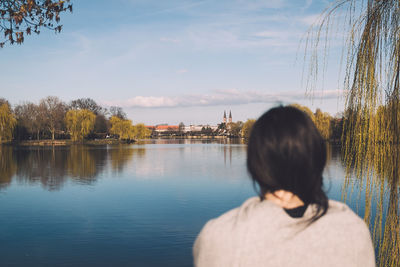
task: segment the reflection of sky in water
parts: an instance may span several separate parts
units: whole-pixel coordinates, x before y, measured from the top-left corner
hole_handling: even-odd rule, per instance
[[[200,177],[206,176],[210,178],[217,179],[227,178],[232,179],[241,179],[247,174],[243,172],[243,165],[245,162],[245,151],[246,147],[242,145],[233,146],[216,144],[202,145],[194,145],[177,144],[173,145],[150,145],[146,146],[145,150],[146,156],[134,155],[130,163],[125,169],[125,173],[133,178],[144,178],[159,179],[183,177],[201,176]]]
[[[33,266],[48,265],[86,265],[107,266],[112,265],[191,266],[191,247],[195,237],[205,222],[238,205],[255,193],[246,170],[246,145],[231,144],[184,140],[174,142],[162,140],[157,145],[150,141],[146,144],[125,146],[90,147],[70,149],[60,148],[43,151],[12,150],[12,158],[21,160],[9,164],[16,165],[11,181],[7,180],[0,189],[0,245],[2,263]],[[340,200],[344,175],[339,158],[333,156],[325,173],[325,183],[330,198]],[[351,195],[350,206],[359,213],[363,217],[363,192],[360,196]],[[54,170],[40,171],[37,167],[49,168]],[[52,181],[56,186],[48,186]],[[354,188],[356,194],[360,189]],[[56,158],[64,159],[58,162]]]

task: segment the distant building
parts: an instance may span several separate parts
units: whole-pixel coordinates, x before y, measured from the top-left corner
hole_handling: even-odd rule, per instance
[[[155,126],[155,131],[158,132],[176,131],[179,131],[179,126],[173,125],[159,125]]]
[[[185,126],[183,132],[199,132],[205,129],[212,129],[210,130],[214,131],[218,129],[218,126],[213,126],[206,124],[208,125],[193,125]]]
[[[159,124],[161,125],[151,126],[146,126],[146,128],[152,131],[159,132],[177,131],[179,131],[179,126],[173,125],[163,124]]]
[[[224,123],[228,122],[227,121],[226,112],[224,109],[223,122]]]
[[[161,133],[166,132],[164,133],[173,132],[188,133],[201,132],[205,130],[217,131],[218,130],[218,126],[213,126],[208,124],[204,125],[194,125],[192,124],[188,126],[184,125],[180,126],[176,125],[160,124],[153,126],[146,126],[146,128],[156,133]],[[224,112],[224,116],[226,122],[227,121],[226,112]]]
[[[232,114],[230,109],[229,113],[229,117],[227,121],[227,118],[226,111],[224,110],[223,120],[222,122],[226,124],[227,123],[232,123]]]
[[[201,131],[203,127],[202,125],[190,125],[190,131],[194,132]]]

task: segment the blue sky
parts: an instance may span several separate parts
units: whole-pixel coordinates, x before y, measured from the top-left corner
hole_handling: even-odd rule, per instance
[[[178,0],[116,0],[112,1],[94,0],[73,1],[74,13],[62,15],[63,31],[59,34],[44,30],[39,36],[28,36],[23,45],[7,46],[0,50],[0,71],[1,75],[0,96],[6,98],[14,105],[26,101],[36,102],[49,95],[55,95],[67,102],[77,98],[88,97],[105,106],[114,105],[122,106],[132,121],[150,124],[165,123],[176,124],[181,121],[186,124],[219,123],[224,110],[232,110],[234,121],[256,118],[271,106],[296,102],[309,106],[313,111],[317,107],[334,115],[342,110],[344,101],[340,94],[338,48],[333,46],[333,57],[326,72],[323,85],[319,83],[312,99],[306,93],[306,86],[302,79],[304,64],[304,45],[301,41],[311,24],[328,5],[329,1],[317,0],[214,0],[210,1]]]

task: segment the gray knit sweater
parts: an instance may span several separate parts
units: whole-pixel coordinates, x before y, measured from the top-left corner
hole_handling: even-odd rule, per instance
[[[244,202],[241,206],[229,211],[217,218],[209,221],[203,228],[195,242],[193,250],[195,266],[201,267],[248,266],[254,267],[261,266],[304,266],[311,267],[315,266],[366,267],[375,266],[374,250],[371,240],[369,231],[365,223],[345,204],[330,200],[328,212],[322,217],[310,225],[304,222],[312,216],[315,206],[309,205],[302,218],[292,218],[280,207],[267,200],[261,201],[256,196]]]

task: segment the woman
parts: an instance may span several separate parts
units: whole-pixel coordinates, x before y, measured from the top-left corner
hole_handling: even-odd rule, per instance
[[[374,251],[369,231],[365,223],[343,203],[328,199],[322,188],[323,184],[322,174],[326,161],[326,145],[314,124],[306,114],[293,107],[278,107],[270,110],[258,119],[253,127],[248,146],[247,167],[253,181],[259,187],[259,197],[250,198],[239,207],[227,212],[219,217],[210,221],[205,225],[197,238],[193,249],[195,266],[253,266],[360,266],[364,267],[375,266]]]

